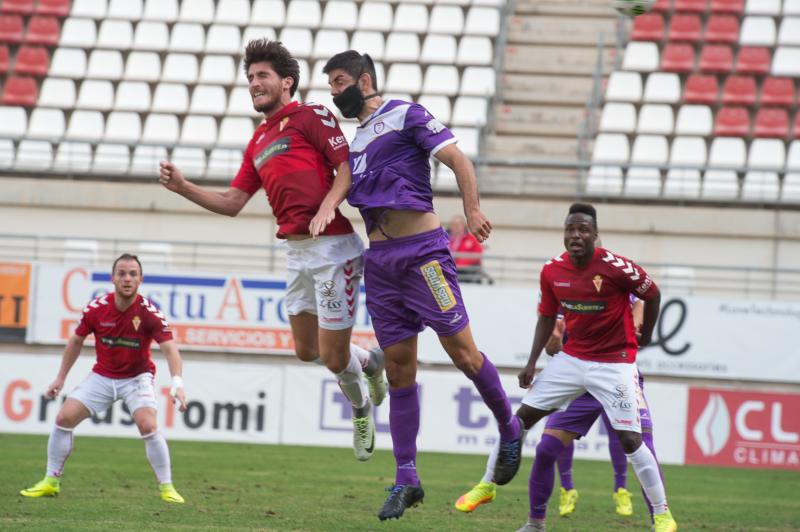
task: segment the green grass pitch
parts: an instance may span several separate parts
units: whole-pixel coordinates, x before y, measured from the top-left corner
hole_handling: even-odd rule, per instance
[[[453,509],[453,501],[480,478],[486,461],[480,456],[420,452],[418,466],[426,493],[425,502],[398,521],[379,522],[376,516],[394,476],[392,453],[379,450],[368,463],[357,463],[349,449],[170,441],[175,485],[188,502],[184,505],[162,503],[140,439],[82,437],[78,429],[74,450],[66,468],[58,498],[24,499],[17,491],[41,479],[45,468],[46,436],[0,434],[0,530],[241,530],[410,531],[514,531],[527,520],[527,485],[531,457],[524,461],[519,476],[509,485],[499,489],[497,500],[468,516]],[[794,472],[697,467],[664,466],[670,504],[681,530],[787,531],[800,529],[800,474]],[[629,470],[629,488],[634,494],[634,517],[626,518],[615,516],[611,500],[612,474],[609,462],[575,461],[573,476],[581,496],[575,513],[569,518],[558,517],[555,497],[551,499],[548,521],[549,531],[649,530],[649,519],[633,473]]]

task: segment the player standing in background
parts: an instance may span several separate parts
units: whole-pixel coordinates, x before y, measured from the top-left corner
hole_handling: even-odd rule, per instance
[[[383,353],[379,350],[368,351],[350,343],[352,328],[355,322],[362,268],[363,244],[347,219],[339,212],[338,207],[350,181],[347,143],[333,114],[322,105],[293,103],[292,98],[299,84],[299,64],[281,43],[258,39],[249,42],[245,52],[244,66],[255,110],[263,114],[265,119],[256,130],[245,151],[241,168],[225,192],[207,190],[188,181],[172,162],[161,162],[160,182],[170,190],[213,212],[235,217],[256,191],[263,187],[279,226],[277,237],[286,240],[288,277],[285,302],[298,359],[323,364],[336,376],[343,392],[353,406],[353,443],[356,457],[362,461],[370,458],[374,450],[375,432],[372,405],[378,406],[387,394],[383,374]],[[312,239],[308,228],[315,216],[328,222],[320,237]],[[368,379],[369,393],[363,379],[364,372]]]
[[[184,499],[175,489],[172,483],[169,450],[163,434],[158,430],[156,413],[157,405],[153,383],[156,370],[150,355],[150,345],[155,339],[166,358],[172,378],[171,396],[180,403],[180,411],[187,410],[182,378],[182,360],[165,318],[149,300],[138,294],[138,289],[143,280],[141,264],[135,255],[123,254],[112,265],[113,292],[92,300],[85,309],[75,332],[66,345],[57,377],[47,388],[46,396],[51,399],[56,398],[63,388],[67,375],[79,356],[87,334],[94,334],[97,361],[88,377],[68,396],[58,413],[48,441],[46,477],[32,487],[22,490],[20,494],[27,497],[55,496],[60,492],[60,479],[65,463],[73,448],[73,432],[76,426],[90,416],[104,413],[115,401],[122,399],[145,442],[146,455],[160,485],[160,496],[166,502],[183,503]]]
[[[401,517],[405,509],[422,501],[424,494],[416,469],[416,439],[419,431],[420,408],[417,380],[417,336],[427,325],[435,330],[445,350],[458,368],[471,379],[498,422],[501,443],[495,476],[511,478],[519,468],[522,440],[521,422],[512,415],[510,404],[494,366],[476,347],[460,291],[453,259],[448,248],[448,238],[433,210],[429,158],[433,156],[454,170],[461,191],[467,222],[471,232],[482,242],[490,235],[491,224],[480,210],[474,167],[457,147],[453,134],[419,105],[399,100],[384,101],[377,93],[375,69],[370,57],[351,50],[334,55],[323,68],[328,77],[335,103],[345,117],[358,117],[361,124],[351,145],[352,186],[347,194],[349,203],[359,208],[366,224],[370,245],[365,255],[365,279],[368,308],[378,340],[386,355],[386,370],[390,385],[390,429],[396,463],[395,484],[378,515],[381,520]],[[312,232],[324,230],[324,224],[312,228]]]

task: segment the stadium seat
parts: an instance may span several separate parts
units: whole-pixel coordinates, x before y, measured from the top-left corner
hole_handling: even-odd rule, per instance
[[[76,100],[76,91],[75,84],[72,80],[56,78],[46,78],[42,84],[39,96],[38,105],[46,107],[54,107],[67,109],[75,106]]]
[[[643,72],[650,72],[658,70],[659,66],[659,54],[657,44],[650,42],[629,42],[625,50],[622,69],[627,70],[631,70]]]
[[[590,168],[586,179],[585,192],[590,195],[609,196],[617,196],[621,194],[623,185],[622,172],[622,168],[618,166],[599,165],[593,164]]]
[[[84,142],[70,142],[64,141],[58,145],[52,169],[54,172],[65,173],[88,173],[91,165],[92,157],[91,144]]]
[[[292,53],[297,58],[310,58],[313,47],[313,41],[311,31],[306,28],[285,28],[280,31],[279,39]]]
[[[156,87],[153,95],[152,106],[152,111],[168,113],[178,113],[182,114],[187,112],[189,104],[189,97],[187,85],[178,83],[159,83]]]
[[[205,48],[205,53],[233,54],[242,53],[240,48],[241,34],[238,27],[233,25],[213,24],[208,30]]]
[[[756,114],[753,135],[756,137],[766,137],[787,139],[789,132],[789,117],[787,111],[781,108],[760,108]]]
[[[24,32],[23,19],[20,15],[0,15],[0,42],[5,42],[15,44],[22,42]]]
[[[709,17],[704,34],[704,41],[707,43],[718,43],[732,45],[736,44],[739,40],[739,22],[737,17],[729,15],[713,15]]]
[[[660,42],[664,40],[665,27],[664,22],[664,18],[659,13],[649,13],[634,18],[633,25],[630,36],[631,40],[638,41],[651,41]]]
[[[723,107],[717,112],[714,130],[714,136],[727,136],[744,137],[748,135],[750,130],[750,118],[747,109],[742,107]]]
[[[334,0],[326,3],[322,18],[322,27],[331,29],[354,30],[356,27],[358,16],[358,10],[355,2],[348,0]],[[335,51],[330,53],[336,53]]]
[[[781,195],[781,200],[785,202],[793,202],[800,203],[800,141],[795,140],[790,143],[786,165],[786,173],[784,177]]]
[[[738,76],[734,75],[727,78],[723,86],[722,103],[725,105],[738,105],[751,106],[755,104],[756,98],[756,85],[755,78],[748,76]]]
[[[644,101],[652,103],[677,103],[680,99],[681,94],[680,85],[680,79],[678,75],[674,73],[665,73],[657,72],[649,74],[645,85],[644,96]]]
[[[193,0],[181,2],[181,6],[178,18],[179,22],[189,22],[207,25],[213,22],[215,13],[215,9],[214,0]]]
[[[97,42],[97,47],[124,50],[130,49],[133,42],[133,29],[130,21],[120,20],[103,20],[100,25]]]
[[[699,137],[679,137],[673,140],[670,153],[669,165],[675,167],[668,170],[664,184],[663,194],[665,197],[696,198],[700,195],[700,168],[706,165],[707,151],[705,140]]]
[[[112,19],[120,19],[124,20],[137,21],[142,18],[143,10],[142,0],[110,0],[107,14],[107,18]]]
[[[661,172],[658,168],[635,166],[636,164],[649,165],[666,165],[668,157],[668,144],[665,137],[657,135],[640,135],[635,138],[631,158],[631,167],[628,169],[624,192],[626,196],[634,196],[638,197],[649,196],[658,196],[661,192]]]
[[[800,112],[797,112],[794,116],[793,124],[792,139],[796,139],[800,138]]]
[[[237,117],[224,117],[219,128],[219,136],[217,142],[218,146],[238,147],[241,150],[252,137],[254,129],[253,121],[249,118]],[[241,156],[238,161],[241,163]]]
[[[324,58],[315,62],[311,73],[310,86],[313,89],[326,89],[329,87],[327,74],[323,74],[323,68],[327,61]]]
[[[39,77],[47,76],[49,63],[49,54],[46,48],[38,46],[21,46],[17,52],[14,70],[15,74],[27,74]]]
[[[706,12],[707,8],[707,0],[674,0],[673,8],[676,12],[693,13],[701,14]]]
[[[662,55],[660,70],[667,72],[688,73],[693,71],[695,67],[695,53],[692,45],[681,43],[668,43],[664,48]],[[708,48],[703,48],[704,52]],[[701,60],[701,70],[702,68],[702,58]]]
[[[253,108],[252,99],[248,89],[243,87],[235,87],[229,94],[226,115],[252,116],[256,113]]]
[[[413,64],[394,63],[390,67],[387,75],[386,92],[405,92],[413,94],[417,94],[421,92],[422,82],[422,73],[419,65]]]
[[[695,43],[701,39],[702,29],[701,21],[699,15],[689,14],[674,14],[671,19],[670,27],[667,38],[671,41],[681,41]]]
[[[448,125],[451,123],[451,110],[449,98],[445,96],[428,95],[426,94],[420,97],[417,102],[431,113],[430,114],[442,123]]]
[[[169,32],[166,23],[158,21],[142,21],[137,24],[134,34],[132,48],[136,50],[149,50],[160,51],[164,50],[168,47],[169,39]]]
[[[158,54],[154,52],[131,52],[128,56],[124,75],[124,79],[154,82],[160,80],[161,74],[161,62]],[[194,74],[192,81],[196,78],[197,65],[196,60],[193,56],[194,66]],[[176,67],[174,63],[171,67]]]
[[[188,83],[196,83],[198,76],[198,67],[196,55],[191,54],[182,54],[172,53],[167,56],[164,62],[163,73],[160,81]]]
[[[310,71],[308,63],[305,59],[298,59],[299,70],[300,74],[300,79],[298,87],[301,89],[305,89],[309,87]],[[237,72],[236,78],[238,83],[238,80],[243,80],[243,85],[247,85],[247,81],[246,76],[243,72],[243,69],[240,68]],[[376,63],[376,69],[381,63]]]
[[[748,153],[748,167],[761,170],[766,169],[778,171],[783,171],[786,160],[786,154],[785,145],[783,141],[776,139],[755,138],[750,145]]]
[[[98,258],[99,243],[95,240],[71,239],[67,239],[63,241],[63,260],[68,263],[93,264],[97,262]]]
[[[712,13],[719,13],[732,14],[740,17],[744,12],[744,0],[710,0],[710,9]]]
[[[620,101],[639,102],[642,98],[642,82],[640,74],[633,72],[613,71],[607,81],[605,98],[609,101]]]
[[[458,71],[456,67],[449,65],[432,65],[426,68],[424,82],[422,86],[422,92],[426,94],[454,96],[458,93],[458,86],[459,82]]]
[[[201,83],[230,85],[234,83],[236,74],[234,61],[232,56],[226,55],[206,55],[203,59],[198,80]]]
[[[780,184],[778,172],[774,171],[758,171],[750,170],[745,173],[742,184],[741,199],[746,201],[765,202],[773,202],[778,200],[780,195]]]
[[[251,25],[257,24],[277,28],[282,28],[285,22],[286,12],[285,3],[281,0],[255,0],[252,6],[250,21]]]
[[[55,46],[59,43],[60,29],[60,24],[57,18],[44,16],[34,16],[29,19],[27,30],[24,41],[29,44],[34,44],[48,46]]]
[[[139,142],[141,135],[141,121],[139,115],[133,112],[113,111],[108,115],[105,129],[104,140],[108,142],[117,142],[131,144],[135,144]]]
[[[87,72],[87,78],[118,80],[122,78],[123,70],[123,61],[121,53],[115,50],[96,50],[92,51],[89,57]]]
[[[108,111],[113,107],[114,95],[114,89],[111,81],[101,80],[84,80],[81,84],[76,107],[84,109],[95,109],[103,111]]]
[[[143,20],[147,20],[167,22],[176,22],[178,15],[178,0],[145,0]]]
[[[777,76],[800,77],[800,47],[786,47],[780,46],[776,48],[771,71],[772,75]]]
[[[221,178],[229,180],[235,176],[242,162],[241,141],[238,149],[232,149],[216,148],[211,151],[208,164],[207,173],[207,177],[214,178]]]
[[[451,131],[458,142],[458,146],[467,157],[475,157],[479,155],[479,131],[477,128],[457,127],[452,127]]]
[[[130,150],[127,146],[116,144],[109,144],[101,143],[96,147],[92,165],[90,171],[93,173],[111,175],[119,175],[128,173],[130,165]]]
[[[178,120],[176,116],[172,114],[167,114],[151,113],[146,117],[141,140],[142,143],[163,145],[173,145],[177,143],[180,129]]]
[[[243,51],[246,47],[249,41],[260,38],[265,38],[272,41],[276,40],[277,35],[274,28],[263,26],[247,26],[242,33],[241,50]]]
[[[297,27],[315,29],[319,27],[321,18],[320,3],[316,0],[290,0],[288,5],[285,25],[291,27]]]
[[[429,21],[428,32],[436,34],[459,35],[463,33],[464,25],[464,12],[460,7],[449,5],[435,4],[431,11]]]
[[[149,110],[151,106],[151,96],[150,89],[147,83],[139,81],[123,81],[118,84],[115,97],[114,110],[135,111],[141,112]]]
[[[602,133],[597,135],[592,154],[592,163],[598,163],[603,164],[607,163],[616,164],[626,164],[630,157],[628,140],[625,135],[616,133]]]
[[[488,37],[468,36],[463,36],[460,40],[456,63],[459,65],[491,65],[493,61],[492,43]]]
[[[52,144],[48,141],[23,139],[19,144],[17,148],[17,152],[14,164],[15,169],[26,171],[45,171],[51,169],[53,158]]]
[[[783,78],[767,77],[763,83],[760,98],[760,105],[766,105],[792,107],[795,105],[795,84],[793,79],[789,78]]]
[[[500,12],[498,9],[485,7],[473,6],[468,11],[464,28],[464,34],[471,35],[481,35],[491,37],[495,37],[499,34],[500,26]]]
[[[699,65],[699,70],[706,73],[715,73],[726,74],[730,73],[733,68],[733,57],[732,50],[729,46],[721,45],[705,45],[701,51]]]
[[[731,199],[737,197],[739,193],[738,177],[735,169],[744,167],[746,158],[745,144],[743,138],[715,138],[710,146],[708,166],[713,168],[706,171],[703,180],[701,196],[705,199],[711,198],[716,199]]]
[[[459,92],[462,95],[485,96],[494,96],[496,88],[495,74],[494,69],[487,67],[466,67],[463,72]]]
[[[371,56],[374,61],[381,61],[384,56],[384,49],[385,45],[382,33],[375,31],[366,31],[358,30],[353,33],[349,49],[358,50]]]
[[[5,74],[8,72],[10,63],[10,53],[8,45],[0,45],[0,74]]]
[[[35,79],[27,77],[8,76],[5,82],[4,90],[1,102],[5,105],[32,107],[36,106],[37,96],[37,87]]]
[[[28,126],[28,121],[25,109],[21,107],[3,106],[0,109],[0,137],[22,138],[27,130]]]
[[[673,0],[657,0],[652,7],[652,12],[661,13],[670,13],[673,9]]]
[[[486,124],[487,108],[487,99],[479,97],[459,96],[455,101],[451,122],[455,126],[482,127]]]
[[[390,32],[393,28],[393,14],[390,4],[381,2],[362,2],[360,8],[357,27],[361,30],[371,30],[383,32]],[[402,3],[398,5],[398,12],[401,7],[409,4]],[[425,9],[425,23],[427,26],[427,12]]]
[[[416,3],[400,3],[397,6],[394,16],[392,31],[399,32],[425,33],[428,27],[428,10],[424,5]]]
[[[72,17],[83,17],[97,19],[97,20],[105,18],[107,14],[107,0],[73,0],[70,15]]]
[[[781,12],[782,0],[747,0],[746,4],[745,13],[748,15],[754,14],[759,15],[764,15],[772,17],[780,16]]]
[[[431,173],[435,173],[435,180],[433,184],[434,190],[439,191],[458,191],[458,183],[454,172],[448,166],[443,163],[438,163]]]
[[[674,128],[674,117],[672,107],[666,104],[645,104],[639,109],[638,124],[636,130],[638,134],[672,135]]]
[[[617,103],[609,102],[604,105],[599,126],[599,131],[607,132],[633,133],[636,126],[636,110],[632,103]]]
[[[741,46],[763,46],[770,47],[775,45],[776,37],[775,21],[770,17],[754,16],[747,16],[743,19],[739,42]]]
[[[201,115],[189,115],[184,120],[180,137],[180,144],[206,147],[210,148],[216,143],[217,137],[217,122],[213,117]]]
[[[10,169],[13,167],[16,154],[14,143],[11,139],[6,139],[0,138],[0,169]]]
[[[34,11],[34,0],[5,0],[0,6],[0,12],[4,14],[8,14],[31,15]]]
[[[172,27],[169,46],[169,51],[174,52],[182,52],[199,53],[203,51],[205,42],[205,33],[202,25],[198,23],[179,22]],[[238,37],[236,41],[238,46]]]
[[[247,26],[250,21],[251,11],[250,0],[219,0],[216,7],[215,20],[216,24],[231,24],[237,26]]]
[[[423,63],[454,64],[457,50],[457,45],[455,37],[450,35],[426,35],[423,45],[420,60]]]
[[[77,110],[71,114],[65,137],[66,139],[90,142],[99,142],[103,137],[105,126],[103,115],[99,111]]]
[[[148,176],[157,176],[159,173],[159,161],[168,159],[167,150],[164,146],[149,146],[139,145],[134,148],[133,156],[131,161],[130,172],[133,175]],[[141,256],[140,260],[145,261]]]
[[[191,101],[189,111],[194,114],[200,114],[223,115],[226,111],[226,94],[224,88],[218,85],[196,85],[192,92]]]
[[[328,59],[338,51],[346,50],[348,46],[348,38],[345,30],[333,29],[322,29],[317,31],[314,41],[314,45],[312,53],[312,58],[317,59]]]
[[[737,56],[736,72],[740,74],[747,74],[764,75],[768,73],[770,69],[770,54],[768,48],[756,47],[741,47]],[[776,51],[776,60],[778,54]],[[782,50],[779,47],[778,51]],[[800,68],[797,72],[800,73]]]
[[[781,22],[780,29],[778,35],[778,44],[786,46],[796,46],[800,45],[800,17],[784,17]]]
[[[414,33],[406,33],[394,32],[389,34],[386,42],[386,46],[384,54],[384,60],[391,62],[418,62],[420,55],[420,44],[418,35]]]
[[[197,148],[181,146],[178,146],[173,149],[169,160],[181,169],[185,174],[191,178],[201,178],[205,176],[206,170],[206,155],[205,150],[201,148]]]
[[[710,136],[713,129],[713,120],[711,108],[704,105],[682,105],[679,110],[676,122],[675,135],[689,135]]]
[[[56,77],[65,77],[75,79],[80,79],[86,76],[87,60],[85,52],[79,49],[60,47],[54,51],[49,72],[50,75]]]
[[[83,48],[94,48],[97,37],[97,30],[95,21],[88,19],[82,19],[70,17],[65,20],[62,29],[59,44],[61,47],[68,46]]]
[[[51,109],[38,107],[32,110],[29,122],[26,138],[38,139],[43,140],[57,141],[64,135],[65,129],[65,120],[63,111],[59,109]]]

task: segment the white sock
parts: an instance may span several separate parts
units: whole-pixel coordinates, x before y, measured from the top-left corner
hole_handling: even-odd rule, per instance
[[[649,449],[646,445],[642,444],[637,450],[630,454],[625,453],[632,466],[643,489],[647,495],[653,507],[654,514],[661,514],[666,512],[667,504],[665,489],[659,473],[658,463]]]
[[[156,431],[150,434],[141,436],[145,444],[146,456],[160,484],[171,483],[171,465],[169,451],[166,440],[160,431]]]
[[[61,477],[65,463],[71,453],[73,446],[73,429],[68,429],[54,425],[48,440],[47,453],[48,454],[46,475],[53,477]]]
[[[499,451],[499,439],[496,445],[492,449],[488,458],[485,472],[483,478],[481,479],[483,482],[492,483],[494,482],[493,478],[495,467],[496,462]]]
[[[368,396],[366,386],[362,376],[363,374],[362,367],[357,357],[351,354],[347,367],[342,372],[337,374],[339,385],[345,395],[350,401],[354,408],[361,408],[365,406],[368,400]]]

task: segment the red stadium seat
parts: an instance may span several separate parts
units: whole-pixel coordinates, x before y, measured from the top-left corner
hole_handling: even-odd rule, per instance
[[[746,74],[765,75],[769,73],[771,60],[768,48],[754,47],[742,47],[739,51],[736,63],[736,72],[740,74]]]
[[[705,13],[707,10],[707,0],[674,0],[674,9],[676,12]]]
[[[794,120],[792,136],[793,139],[800,139],[800,111],[799,111],[794,115]]]
[[[668,43],[664,48],[662,55],[661,67],[660,70],[666,72],[680,72],[686,73],[694,71],[695,55],[692,45],[681,43]]]
[[[700,56],[700,63],[699,68],[702,72],[727,74],[731,72],[733,67],[733,57],[732,50],[729,46],[719,45],[708,45],[703,47]]]
[[[2,105],[15,105],[29,107],[35,107],[37,98],[37,87],[36,82],[33,78],[25,77],[20,77],[10,76],[6,81],[2,98]]]
[[[70,0],[40,0],[35,11],[37,15],[44,15],[60,17],[65,17],[69,15],[71,7]]]
[[[756,85],[755,78],[748,76],[729,76],[726,80],[723,87],[722,103],[725,105],[741,105],[750,106],[755,104],[756,98]]]
[[[39,77],[43,77],[47,75],[49,64],[49,54],[46,48],[38,46],[22,46],[18,51],[14,68],[14,72],[18,74],[30,74]]]
[[[5,13],[14,14],[29,15],[33,13],[34,9],[34,0],[4,0],[0,5],[0,12]]]
[[[698,42],[701,38],[701,31],[702,29],[700,17],[692,14],[677,14],[672,17],[668,37],[669,41],[675,41]]]
[[[708,20],[704,36],[705,42],[710,43],[737,44],[739,37],[739,23],[738,18],[730,15],[711,15]]]
[[[18,15],[0,15],[0,42],[18,43],[22,41],[23,33],[23,18]]]
[[[757,112],[754,129],[753,133],[755,137],[787,138],[789,133],[789,117],[786,109],[776,108],[762,108]]]
[[[25,38],[25,42],[31,44],[38,44],[48,46],[57,46],[59,41],[60,27],[58,19],[53,17],[37,16],[32,16],[28,25],[28,31]]]
[[[762,105],[767,105],[793,107],[795,103],[795,87],[793,79],[789,78],[779,78],[767,77],[764,82],[762,88],[760,101]]]
[[[724,107],[719,110],[716,117],[714,131],[714,135],[719,136],[745,137],[749,134],[750,124],[750,117],[747,109],[742,107]]]
[[[710,75],[693,74],[689,76],[686,82],[683,99],[688,103],[710,105],[716,104],[718,96],[719,90],[718,84],[716,76]]]
[[[711,13],[725,13],[739,16],[743,15],[745,6],[745,0],[710,0]]]
[[[10,60],[10,54],[9,49],[7,45],[0,45],[0,74],[4,74],[8,72]]]
[[[654,13],[649,13],[635,18],[631,35],[631,40],[644,41],[662,41],[664,38],[664,20],[661,15]]]
[[[655,4],[650,11],[654,12],[663,13],[670,12],[672,9],[672,0],[657,0]]]

